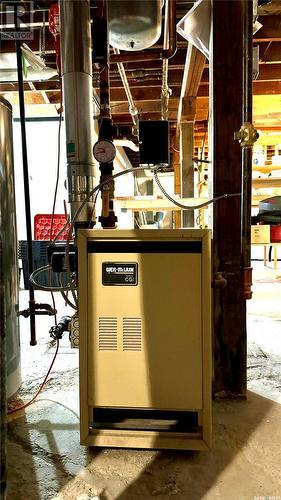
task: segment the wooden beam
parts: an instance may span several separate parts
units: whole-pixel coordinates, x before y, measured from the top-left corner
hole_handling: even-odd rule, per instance
[[[119,197],[114,200],[118,201],[121,207],[135,211],[157,211],[161,210],[176,211],[180,211],[181,209],[165,198],[163,199],[151,199],[151,197],[147,198],[145,196],[140,199]],[[202,202],[207,201],[206,199],[202,198],[182,198],[181,202],[186,205],[195,206]]]
[[[260,64],[259,67],[259,75],[257,81],[261,81],[270,82],[275,80],[280,81],[281,79],[281,64]]]
[[[258,77],[256,81],[263,81],[268,82],[278,80],[276,81],[281,81],[281,64],[277,63],[275,64],[260,64],[259,67],[259,73]],[[202,76],[201,81],[203,83],[208,83],[209,81],[209,68],[205,68]],[[281,46],[280,49],[281,51]]]
[[[153,70],[155,69],[158,70],[162,68],[162,62],[159,58],[159,60],[148,60],[132,62],[128,62],[124,63],[124,68],[125,66],[126,71],[131,71],[143,69],[144,70],[148,69]],[[183,68],[184,64],[184,60],[186,52],[186,48],[179,48],[176,53],[169,61],[169,67],[175,68],[175,69],[179,68]],[[113,63],[110,68],[112,72],[112,70],[116,70],[117,66]]]
[[[150,71],[144,72],[144,77],[134,77],[132,73],[126,73],[131,87],[138,87],[157,86],[162,85],[162,73],[159,69],[159,71]],[[169,67],[168,80],[169,85],[174,85],[181,86],[182,82],[183,74],[183,70],[175,70]],[[122,82],[119,75],[113,75],[110,81],[111,88],[122,88],[123,86]]]
[[[205,56],[195,47],[192,45],[190,43],[188,48],[185,62],[183,79],[182,86],[181,97],[183,98],[187,96],[197,96],[198,89],[200,84],[206,60]]]
[[[162,199],[143,196],[138,198],[132,197],[116,197],[115,200],[122,208],[135,211],[158,211],[162,210],[169,211],[175,211],[180,212],[182,209],[172,203],[172,202],[165,198]],[[208,198],[182,198],[180,201],[184,204],[196,207],[197,205],[205,202]],[[252,206],[258,206],[259,202],[267,198],[269,195],[262,195],[258,196],[252,196]],[[207,207],[204,208],[206,211]]]
[[[181,198],[194,198],[194,168],[193,161],[194,139],[194,122],[187,122],[181,124],[180,129],[180,144],[181,166]],[[182,227],[194,227],[194,212],[189,210],[182,210]]]
[[[180,156],[180,152],[178,148],[176,134],[176,129],[170,129],[170,146],[171,150],[170,154],[171,162],[171,166],[174,171],[174,191],[176,195],[181,195],[181,171]],[[181,228],[182,222],[181,211],[173,211],[173,228],[177,229]]]
[[[181,183],[181,197],[194,197],[194,168],[193,164],[194,138],[194,124],[196,113],[196,99],[206,60],[205,56],[195,47],[189,43],[186,55],[183,77],[178,108],[176,136],[180,138],[179,142],[180,156],[180,177],[177,173]],[[182,227],[194,227],[194,212],[186,210],[182,212]]]
[[[145,86],[141,88],[131,87],[131,91],[134,101],[152,101],[157,100],[161,97],[161,93],[157,87],[147,87]],[[112,87],[110,94],[110,98],[113,102],[120,101],[127,101],[125,90],[123,88],[117,89]],[[173,98],[179,98],[180,91],[179,87],[173,86],[171,85],[172,94]]]
[[[45,91],[41,91],[41,94],[43,99],[45,103],[46,104],[50,104],[50,103],[47,93]]]
[[[259,43],[259,54],[260,60],[262,63],[279,62],[281,63],[281,42],[268,41],[263,43]]]
[[[257,81],[256,79],[253,83],[253,94],[256,95],[275,95],[280,94],[281,96],[281,81],[261,82]],[[203,97],[207,97],[208,95],[208,84],[204,83],[200,85],[198,93],[198,96]]]
[[[253,38],[254,42],[261,42],[270,40],[275,41],[281,41],[281,15],[273,15],[271,16],[265,16],[258,18],[262,25],[262,28],[257,31]]]
[[[45,102],[42,96],[41,92],[35,92],[31,91],[29,92],[25,92],[25,105],[41,104],[45,104]],[[18,93],[11,93],[3,96],[13,105],[19,105],[19,100]]]
[[[32,91],[36,91],[36,90],[35,86],[33,82],[28,82],[29,89]]]
[[[281,188],[281,178],[273,177],[269,177],[271,178],[257,179],[253,179],[252,184],[253,188],[257,189],[260,188]]]
[[[160,96],[158,101],[154,100],[155,101],[146,101],[146,100],[138,102],[138,108],[141,113],[160,112],[161,108],[159,106],[160,100]],[[112,112],[116,114],[128,114],[128,106],[127,102],[122,102],[112,101],[111,104]],[[200,115],[205,114],[208,108],[208,98],[203,97],[196,100],[196,116]],[[173,113],[173,111],[177,113],[178,109],[178,99],[172,97],[169,101],[169,111]],[[204,118],[201,119],[204,120]]]
[[[241,148],[238,142],[233,140],[234,132],[240,129],[242,123],[243,81],[242,62],[244,52],[242,30],[244,23],[244,0],[213,2],[213,45],[210,63],[213,63],[212,90],[212,128],[213,134],[209,141],[213,171],[210,165],[210,180],[213,173],[213,196],[219,196],[225,193],[241,193],[242,168],[241,163]],[[241,198],[237,197],[221,200],[213,206],[213,236],[214,272],[224,272],[227,282],[227,287],[222,290],[214,289],[214,371],[215,375],[214,386],[214,393],[219,396],[226,397],[245,397],[246,393],[246,301],[242,298],[241,287]]]
[[[189,44],[186,55],[183,77],[179,103],[178,110],[177,124],[179,128],[182,119],[183,105],[183,101],[188,97],[196,97],[204,68],[206,59],[204,55],[196,48],[191,44]]]
[[[161,98],[161,94],[158,88],[149,87],[147,88],[131,88],[132,94],[134,101],[141,103],[146,103],[143,105],[146,109],[149,107],[149,103],[151,103],[151,108],[152,112],[155,109],[153,104]],[[117,107],[119,102],[119,109],[127,113],[128,111],[128,104],[125,91],[123,88],[113,88],[110,93],[110,98],[112,107]],[[179,87],[174,88],[172,85],[172,97],[171,102],[176,110],[178,106],[177,104],[180,91]],[[59,98],[59,90],[54,91],[47,91],[51,102],[56,103]]]

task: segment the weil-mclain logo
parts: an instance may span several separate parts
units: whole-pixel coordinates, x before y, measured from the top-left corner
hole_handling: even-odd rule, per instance
[[[17,40],[26,41],[34,39],[34,30],[32,26],[34,19],[34,1],[26,1],[23,6],[18,4],[18,2],[6,1],[0,1],[0,40]]]
[[[107,286],[126,285],[138,285],[138,267],[137,263],[126,262],[122,263],[118,262],[102,262],[102,284]]]
[[[106,272],[110,274],[110,273],[117,274],[123,273],[128,274],[132,274],[135,272],[135,268],[131,266],[132,267],[125,266],[121,266],[115,267],[117,266],[111,267],[113,266],[109,266],[107,267],[106,268]]]

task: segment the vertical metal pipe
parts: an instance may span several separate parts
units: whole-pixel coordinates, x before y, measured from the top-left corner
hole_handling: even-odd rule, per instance
[[[251,206],[252,184],[252,152],[253,144],[242,145],[242,185],[241,208],[241,248],[243,276],[244,290],[245,298],[251,298],[252,294],[251,289],[251,271]],[[249,0],[243,3],[244,10],[243,43],[244,48],[243,57],[243,123],[252,124],[252,85],[253,63],[252,32],[253,34],[253,2]]]
[[[32,231],[30,202],[29,179],[28,167],[27,148],[26,139],[25,116],[24,91],[22,64],[22,55],[20,41],[18,38],[16,41],[17,69],[18,73],[18,90],[19,96],[20,118],[21,131],[22,153],[24,187],[24,189],[26,224],[28,259],[28,269],[29,275],[33,272],[33,267]],[[36,337],[35,312],[35,298],[33,285],[29,284],[29,297],[30,319],[30,345],[34,346],[37,344]],[[15,5],[14,12],[15,32],[19,31],[20,28],[18,22],[18,5]]]
[[[161,99],[161,110],[162,120],[168,120],[168,112],[169,98],[170,94],[168,84],[168,59],[163,59],[162,68],[162,76]],[[165,15],[164,30],[163,49],[166,50],[168,49],[168,43],[171,33],[169,33],[169,1],[171,2],[174,0],[165,0]]]
[[[7,428],[6,416],[7,414],[7,389],[6,391],[7,380],[6,344],[5,303],[4,269],[3,262],[2,238],[2,234],[0,234],[0,413],[0,451],[1,449],[0,458],[0,496],[1,500],[6,498],[6,482],[7,478],[6,459]]]
[[[102,20],[106,27],[106,49],[103,60],[100,64],[100,105],[99,128],[99,140],[107,140],[112,141],[112,124],[110,108],[110,84],[109,61],[108,30],[107,0],[99,0],[97,7],[97,15],[100,20]],[[115,228],[116,226],[117,218],[114,211],[114,195],[115,185],[114,180],[111,180],[101,188],[102,208],[102,212],[99,220],[103,228]],[[114,167],[113,162],[100,163],[100,182],[104,182],[107,178],[111,178]]]
[[[66,136],[67,164],[69,199],[72,217],[84,199],[94,187],[95,179],[95,166],[92,153],[93,139],[93,114],[92,91],[92,68],[91,47],[90,2],[86,0],[60,0],[61,40],[62,74]],[[85,206],[78,219],[78,225],[88,224],[92,218],[93,206],[93,201],[89,201]]]

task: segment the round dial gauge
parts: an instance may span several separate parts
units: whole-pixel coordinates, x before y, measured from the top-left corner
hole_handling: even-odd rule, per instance
[[[93,148],[93,153],[96,160],[100,163],[109,163],[113,161],[116,155],[116,150],[114,145],[111,141],[107,140],[100,140],[95,143],[95,144]]]

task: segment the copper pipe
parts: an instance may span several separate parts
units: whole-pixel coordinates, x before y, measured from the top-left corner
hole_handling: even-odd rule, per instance
[[[168,49],[163,48],[159,49],[151,49],[143,51],[137,52],[126,52],[118,54],[112,54],[110,57],[110,64],[114,64],[118,62],[133,62],[140,61],[170,59],[175,55],[177,48],[177,41],[176,18],[176,0],[170,0],[169,5],[169,45]]]
[[[245,300],[251,299],[252,295],[251,287],[252,283],[251,252],[251,205],[252,183],[252,154],[253,146],[242,145],[242,184],[241,207],[241,245],[242,267],[241,283],[242,285],[242,295]],[[253,15],[253,1],[243,3],[244,10],[243,15],[244,22],[243,29],[243,43],[244,47],[243,56],[243,106],[242,110],[244,123],[252,123],[252,82],[253,62],[252,37]]]

